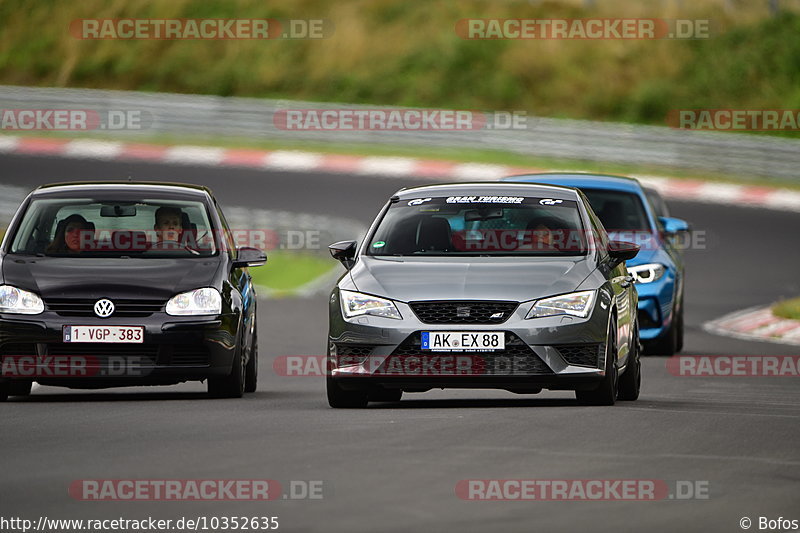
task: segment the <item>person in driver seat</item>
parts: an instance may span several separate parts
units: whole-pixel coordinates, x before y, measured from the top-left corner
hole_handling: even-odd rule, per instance
[[[183,214],[180,208],[168,206],[160,206],[155,213],[155,220],[154,229],[156,232],[156,239],[155,244],[159,245],[162,243],[176,243],[175,247],[180,241],[183,230]]]

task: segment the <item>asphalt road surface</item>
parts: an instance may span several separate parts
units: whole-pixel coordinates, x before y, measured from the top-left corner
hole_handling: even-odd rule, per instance
[[[741,531],[740,519],[748,517],[757,531],[760,517],[800,519],[800,381],[796,378],[692,378],[671,376],[662,357],[645,358],[641,399],[608,407],[578,407],[571,392],[549,392],[526,397],[501,391],[438,391],[406,395],[401,403],[372,404],[365,410],[328,409],[321,377],[281,377],[271,370],[274,358],[283,355],[322,355],[326,344],[326,300],[322,297],[259,302],[260,391],[241,400],[208,400],[201,384],[88,392],[41,387],[31,397],[0,404],[0,513],[1,517],[82,519],[277,516],[282,531]],[[690,203],[671,203],[672,212],[706,233],[707,249],[687,251],[685,354],[798,355],[799,348],[729,339],[703,332],[702,323],[725,313],[800,293],[798,277],[800,214]],[[419,180],[89,161],[5,155],[0,156],[0,183],[31,187],[51,181],[128,177],[200,183],[211,186],[224,205],[311,212],[370,221],[386,198],[400,187],[420,184]],[[83,502],[69,496],[68,485],[81,479],[271,479],[279,481],[287,497],[291,481],[322,481],[322,499],[279,499],[269,502]],[[494,502],[461,500],[454,491],[459,479],[611,479],[664,480],[675,498],[653,501]],[[708,497],[682,500],[678,482],[705,491]]]

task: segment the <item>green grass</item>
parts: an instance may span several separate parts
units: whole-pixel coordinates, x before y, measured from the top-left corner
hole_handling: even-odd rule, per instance
[[[392,105],[484,110],[527,110],[531,115],[663,124],[669,108],[800,109],[800,29],[799,0],[780,0],[782,15],[770,18],[767,0],[752,1],[698,0],[691,2],[620,0],[501,1],[424,2],[420,0],[270,0],[138,0],[134,2],[30,0],[0,1],[0,84],[84,87]],[[85,18],[205,18],[319,18],[329,20],[336,29],[331,37],[318,40],[78,40],[69,33],[70,21]],[[713,38],[693,40],[465,40],[455,33],[455,21],[466,18],[586,18],[592,17],[711,19]]]
[[[263,266],[250,268],[249,270],[255,285],[266,288],[278,295],[287,294],[337,267],[338,263],[332,259],[309,254],[285,252],[268,252],[268,262]]]
[[[778,317],[790,319],[800,320],[800,298],[796,298],[794,299],[786,300],[779,302],[772,307],[773,314]]]

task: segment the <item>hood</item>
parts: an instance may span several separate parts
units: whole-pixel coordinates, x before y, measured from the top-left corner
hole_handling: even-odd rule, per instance
[[[357,291],[402,301],[450,299],[469,300],[499,300],[524,301],[573,291],[588,277],[594,267],[583,257],[555,258],[536,258],[528,257],[508,258],[472,257],[467,260],[463,258],[379,258],[363,256],[349,273]]]
[[[129,298],[166,299],[180,292],[206,286],[215,286],[215,274],[221,264],[218,258],[196,259],[149,258],[145,259],[38,257],[6,256],[3,260],[3,273],[4,283],[37,293],[43,298],[97,298],[106,297]]]

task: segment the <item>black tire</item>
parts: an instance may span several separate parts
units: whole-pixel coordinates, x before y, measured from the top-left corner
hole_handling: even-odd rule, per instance
[[[9,383],[8,391],[8,396],[28,396],[31,394],[32,386],[32,381],[17,381]]]
[[[682,302],[677,317],[676,345],[676,349],[675,352],[678,353],[682,351],[684,344],[684,329],[683,306]]]
[[[616,355],[617,351],[616,340],[616,319],[612,318],[607,334],[606,343],[605,368],[605,376],[597,388],[592,390],[576,390],[576,397],[579,403],[583,405],[599,405],[607,406],[614,405],[617,397],[618,385],[618,372],[616,362]]]
[[[617,399],[623,401],[634,401],[638,399],[640,393],[641,381],[641,363],[639,349],[639,344],[638,323],[634,325],[634,337],[631,348],[632,352],[629,356],[629,361],[625,371],[619,379]]]
[[[403,392],[401,389],[380,389],[382,390],[371,391],[368,396],[369,401],[378,402],[398,402],[401,400]]]
[[[252,345],[250,351],[250,357],[245,370],[245,380],[244,393],[252,393],[257,390],[258,374],[258,361],[257,326],[254,326]]]
[[[343,389],[331,378],[327,376],[326,381],[327,396],[330,407],[335,408],[363,408],[367,406],[369,399],[369,395],[367,391],[352,391]]]
[[[240,398],[244,395],[246,367],[242,353],[243,348],[241,341],[235,352],[231,373],[227,376],[220,378],[210,378],[208,381],[208,392],[210,397],[215,398]]]
[[[9,393],[9,388],[10,388],[8,383],[0,383],[0,402],[4,402],[8,399]]]

